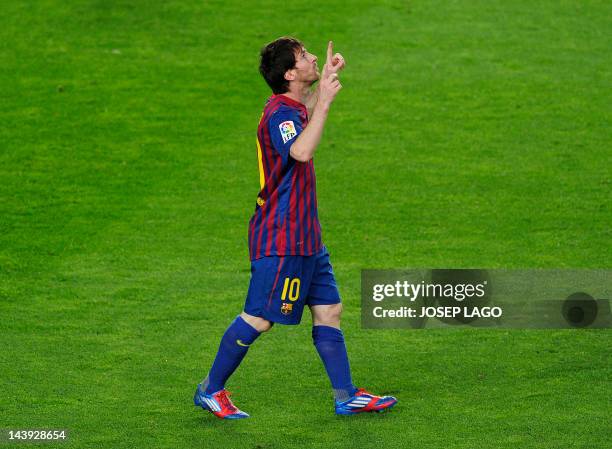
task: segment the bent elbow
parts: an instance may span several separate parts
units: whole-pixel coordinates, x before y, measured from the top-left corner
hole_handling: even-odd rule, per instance
[[[313,156],[305,152],[299,150],[301,149],[297,148],[293,148],[296,146],[294,144],[290,149],[290,154],[292,158],[299,162],[308,162],[312,157]]]
[[[312,156],[301,156],[299,159],[295,159],[298,161],[304,163],[310,161],[312,158]]]

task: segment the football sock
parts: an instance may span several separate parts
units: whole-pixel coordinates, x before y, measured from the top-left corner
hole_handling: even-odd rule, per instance
[[[207,394],[211,394],[223,389],[227,380],[240,364],[247,352],[249,345],[253,343],[261,333],[259,332],[239,316],[237,316],[227,329],[222,338],[220,344],[216,357],[206,379],[202,382],[202,386]]]
[[[317,325],[312,327],[312,334],[313,342],[322,360],[334,390],[335,397],[337,401],[345,401],[355,394],[357,390],[352,382],[349,363],[343,334],[341,330],[329,326]]]

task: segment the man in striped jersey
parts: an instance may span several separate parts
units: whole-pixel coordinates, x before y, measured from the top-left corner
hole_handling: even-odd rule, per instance
[[[343,334],[340,329],[341,301],[327,250],[322,243],[317,208],[316,187],[313,156],[321,138],[330,107],[341,87],[337,73],[346,66],[342,55],[333,53],[333,44],[329,41],[325,66],[320,75],[316,56],[308,52],[300,41],[292,38],[279,38],[262,49],[260,72],[274,93],[266,103],[257,131],[257,151],[260,186],[253,215],[249,224],[249,248],[251,263],[251,279],[244,310],[230,325],[222,338],[218,353],[208,375],[198,387],[194,397],[195,404],[224,419],[245,419],[249,415],[233,406],[224,384],[241,362],[250,346],[261,333],[269,330],[275,323],[291,325],[300,323],[304,306],[309,305],[313,322],[312,334],[313,342],[324,364],[334,390],[336,414],[347,414],[383,410],[396,404],[397,400],[390,396],[380,397],[353,386]],[[317,89],[311,88],[319,80]]]

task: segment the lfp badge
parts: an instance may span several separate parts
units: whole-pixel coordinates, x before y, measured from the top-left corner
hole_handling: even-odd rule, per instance
[[[283,143],[286,143],[297,135],[296,129],[293,121],[283,121],[279,126],[279,127],[283,141]]]

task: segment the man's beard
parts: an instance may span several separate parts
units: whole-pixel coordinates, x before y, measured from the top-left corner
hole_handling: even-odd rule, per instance
[[[309,82],[309,86],[311,86],[317,82],[320,78],[320,74],[317,72],[314,78]]]

